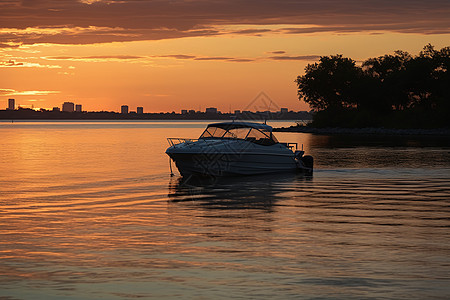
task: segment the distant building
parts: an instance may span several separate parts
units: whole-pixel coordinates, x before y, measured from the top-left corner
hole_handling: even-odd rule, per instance
[[[235,114],[237,115],[241,113],[241,111],[239,110],[235,110],[234,113]]]
[[[62,111],[65,112],[74,112],[74,103],[70,102],[64,102],[62,107]]]
[[[288,113],[288,108],[281,108],[280,110],[281,114],[285,114]]]
[[[124,114],[128,114],[129,107],[126,105],[122,105],[121,108],[121,113]]]
[[[61,111],[59,107],[53,107],[52,111],[55,112],[60,112]]]
[[[75,107],[75,111],[78,112],[82,112],[82,105],[81,104],[77,104]]]
[[[195,110],[189,110],[189,112],[188,110],[189,114],[195,114]]]
[[[206,108],[205,113],[210,114],[217,114],[218,112],[217,108],[213,107],[209,107],[211,108]]]
[[[6,109],[11,110],[15,110],[15,99],[8,99],[8,108]]]
[[[187,110],[183,109],[182,111],[181,109],[181,114],[186,114],[189,112]]]
[[[137,107],[137,114],[143,114],[143,107]]]

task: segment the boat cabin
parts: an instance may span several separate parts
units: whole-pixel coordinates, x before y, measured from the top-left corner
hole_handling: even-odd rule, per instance
[[[218,139],[239,139],[249,141],[257,144],[264,145],[272,145],[278,143],[278,141],[272,133],[272,127],[265,124],[254,123],[248,122],[224,122],[222,123],[217,123],[209,124],[208,126],[199,138],[200,139],[207,139],[211,138]]]

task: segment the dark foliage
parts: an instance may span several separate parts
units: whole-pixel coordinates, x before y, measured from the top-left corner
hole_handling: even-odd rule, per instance
[[[449,73],[450,59],[450,46],[437,50],[428,43],[416,57],[404,51],[397,51],[392,55],[387,55],[368,59],[359,67],[354,60],[338,55],[321,57],[319,63],[309,64],[305,70],[305,75],[296,77],[299,98],[309,104],[316,113],[313,126],[360,127],[441,127],[450,126],[450,77]]]

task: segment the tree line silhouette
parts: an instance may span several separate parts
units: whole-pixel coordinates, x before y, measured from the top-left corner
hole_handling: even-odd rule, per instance
[[[319,127],[372,127],[417,128],[446,127],[450,126],[450,47],[445,47],[437,51],[433,45],[427,44],[418,55],[413,56],[407,52],[399,50],[393,53],[374,58],[370,58],[358,65],[355,60],[339,55],[324,56],[316,63],[306,65],[305,74],[296,78],[299,100],[304,100],[316,112],[312,126]]]

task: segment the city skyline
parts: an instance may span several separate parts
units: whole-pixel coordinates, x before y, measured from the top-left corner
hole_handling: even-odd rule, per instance
[[[124,104],[117,110],[112,110],[109,112],[115,112],[124,114],[131,113],[135,113],[139,114],[146,113],[169,113],[173,112],[181,114],[203,113],[222,114],[238,114],[248,112],[252,112],[261,113],[265,112],[275,113],[302,112],[306,112],[305,110],[301,110],[295,111],[288,108],[283,107],[278,109],[266,110],[232,110],[227,111],[223,112],[215,107],[207,107],[203,110],[187,109],[181,109],[177,111],[155,112],[144,112],[144,107],[138,105],[134,111],[130,109],[129,105]],[[32,109],[37,111],[42,110],[50,111],[75,112],[97,112],[95,111],[82,110],[82,104],[74,103],[76,102],[66,101],[61,104],[61,107],[57,106],[48,109],[42,108],[33,108],[21,106],[22,105],[16,103],[14,98],[7,99],[7,105],[5,109],[6,110]],[[105,111],[104,109],[99,111]]]
[[[311,1],[223,1],[120,1],[108,0],[26,1],[13,0],[0,3],[0,97],[13,98],[23,105],[50,109],[58,105],[61,99],[77,99],[86,110],[116,109],[125,102],[134,107],[143,106],[148,111],[177,111],[190,107],[201,110],[212,105],[222,111],[242,109],[261,92],[267,93],[278,106],[301,110],[310,110],[306,104],[297,100],[296,77],[303,74],[306,65],[317,62],[320,56],[339,54],[360,61],[401,50],[416,54],[429,42],[438,48],[446,47],[450,38],[450,3],[444,0],[420,1],[341,1],[334,3],[325,0]]]

